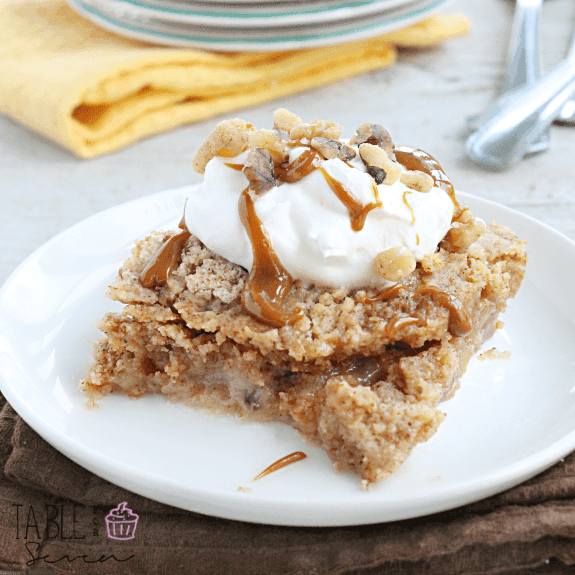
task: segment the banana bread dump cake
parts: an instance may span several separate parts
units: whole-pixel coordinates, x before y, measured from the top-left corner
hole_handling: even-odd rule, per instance
[[[110,298],[126,304],[122,313],[108,314],[98,325],[105,335],[95,348],[95,362],[81,386],[93,400],[116,391],[135,397],[150,393],[163,394],[170,400],[263,421],[283,421],[295,427],[303,437],[325,449],[337,470],[357,472],[365,485],[380,480],[398,468],[416,444],[430,438],[444,418],[437,404],[453,395],[470,358],[496,328],[498,315],[520,287],[526,261],[524,245],[508,228],[485,224],[457,202],[453,187],[437,161],[420,150],[395,145],[380,125],[364,123],[349,140],[341,140],[341,126],[320,120],[308,124],[286,110],[275,112],[273,130],[257,130],[239,119],[220,123],[195,155],[194,168],[205,176],[204,183],[189,197],[179,231],[157,232],[138,242],[109,291]]]

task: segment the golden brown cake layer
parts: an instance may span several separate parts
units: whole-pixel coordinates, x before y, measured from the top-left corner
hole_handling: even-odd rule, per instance
[[[426,257],[386,300],[376,300],[377,292],[323,288],[295,282],[285,305],[303,309],[303,318],[293,326],[273,328],[248,316],[241,304],[241,294],[248,275],[246,270],[214,254],[193,236],[188,239],[180,263],[164,286],[152,289],[142,288],[137,277],[170,233],[155,233],[137,244],[109,292],[110,297],[127,305],[121,314],[108,314],[98,325],[106,336],[95,347],[95,362],[81,386],[95,399],[119,391],[135,398],[148,393],[163,393],[169,400],[266,421],[277,420],[292,424],[306,439],[325,448],[337,469],[355,471],[368,483],[378,481],[399,467],[416,444],[430,438],[444,417],[436,406],[455,390],[471,356],[494,331],[497,317],[521,284],[526,260],[524,245],[509,229],[491,224],[478,240],[461,253],[442,249]],[[462,328],[467,320],[472,332]]]

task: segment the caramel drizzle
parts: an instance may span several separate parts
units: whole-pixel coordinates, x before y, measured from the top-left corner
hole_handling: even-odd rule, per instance
[[[360,231],[363,229],[367,215],[372,210],[382,206],[379,196],[378,189],[374,182],[372,183],[375,201],[365,205],[347,188],[328,173],[322,168],[317,166],[317,161],[323,159],[316,151],[310,148],[301,154],[286,167],[277,166],[274,171],[276,179],[281,182],[288,183],[297,183],[314,171],[319,169],[332,191],[348,210],[350,216],[351,226],[354,231]],[[233,169],[239,170],[238,165],[225,163],[225,165]],[[412,208],[407,204],[410,209]]]
[[[218,156],[226,158],[232,158],[238,156],[239,154],[244,152],[247,148],[248,147],[244,148],[241,152],[233,152],[228,149],[224,147],[217,152],[216,156]]]
[[[353,361],[345,365],[330,369],[327,375],[328,378],[333,376],[352,377],[358,384],[371,386],[384,377],[386,370],[389,366],[386,364],[386,360],[380,356],[372,356]]]
[[[401,291],[406,289],[405,285],[401,284],[395,284],[386,289],[382,292],[376,296],[370,297],[365,296],[361,298],[360,302],[366,304],[372,304],[379,301],[386,301],[394,298],[399,296]]]
[[[472,331],[472,324],[468,313],[460,300],[454,295],[435,286],[428,286],[415,291],[413,295],[431,295],[440,305],[448,310],[450,315],[449,325],[449,329],[451,333],[457,336],[466,336]]]
[[[294,463],[302,460],[307,457],[305,453],[298,451],[285,456],[272,464],[254,478],[253,481],[258,480],[280,469]]]
[[[352,231],[361,231],[364,227],[366,218],[369,212],[375,208],[383,206],[379,199],[377,186],[373,183],[372,185],[376,201],[365,205],[347,188],[320,167],[319,170],[324,177],[330,188],[341,202],[347,209],[350,216]]]
[[[173,271],[179,264],[181,260],[181,254],[187,240],[191,235],[185,224],[185,206],[184,209],[184,214],[178,226],[182,231],[166,240],[154,255],[139,275],[139,283],[145,288],[151,289],[160,286],[166,285],[169,277]]]
[[[256,319],[277,327],[281,327],[294,324],[304,316],[302,311],[287,313],[281,311],[287,296],[293,284],[293,279],[281,264],[264,232],[262,223],[255,211],[254,204],[246,188],[241,194],[239,202],[239,212],[241,221],[249,237],[253,253],[253,263],[251,272],[246,285],[242,293],[242,304],[245,310]]]
[[[472,331],[472,323],[468,313],[461,301],[454,295],[435,286],[427,286],[409,294],[409,298],[418,295],[429,295],[440,305],[448,310],[450,316],[449,323],[449,329],[451,333],[457,336],[466,336]],[[396,284],[388,288],[378,295],[373,297],[363,297],[360,301],[365,304],[371,304],[381,301],[385,301],[399,296],[403,290],[407,289],[405,285],[401,284]],[[419,320],[415,318],[397,318],[386,325],[385,331],[387,335],[391,336],[394,330],[417,323]]]
[[[224,165],[232,169],[239,171],[243,171],[244,165],[242,164],[237,164],[229,163],[225,162]]]
[[[397,161],[409,170],[417,170],[426,173],[432,177],[435,184],[442,189],[449,195],[455,206],[460,206],[455,196],[454,187],[441,166],[432,156],[421,150],[407,146],[399,146],[394,150]]]
[[[245,188],[240,197],[239,204],[240,218],[250,240],[253,253],[253,265],[247,284],[242,294],[242,304],[247,313],[256,319],[277,327],[293,325],[303,317],[303,311],[288,313],[282,311],[287,296],[293,284],[293,278],[281,264],[264,232],[262,223],[256,214],[253,201],[249,194],[249,188]],[[296,183],[317,169],[319,169],[333,192],[349,211],[352,230],[357,231],[363,229],[367,215],[372,209],[383,206],[379,199],[377,186],[373,182],[373,190],[376,201],[365,206],[344,186],[327,173],[323,168],[318,168],[316,161],[322,159],[316,151],[309,148],[287,166],[279,166],[275,168],[276,179],[288,183]],[[242,166],[238,164],[224,163],[232,169],[241,170]]]
[[[242,294],[242,304],[245,310],[256,319],[277,327],[292,325],[303,317],[303,311],[288,313],[281,311],[294,280],[281,264],[263,230],[262,224],[255,212],[253,202],[246,188],[241,194],[239,204],[240,217],[252,245],[254,263],[245,289]],[[315,150],[309,148],[285,167],[277,166],[274,171],[276,179],[281,182],[296,183],[319,168],[330,188],[348,210],[352,229],[356,231],[362,230],[368,213],[375,208],[381,207],[377,185],[373,184],[375,202],[365,205],[346,187],[317,165],[321,157]],[[415,148],[403,146],[395,149],[396,160],[409,170],[418,170],[430,175],[437,186],[447,192],[455,206],[459,205],[456,199],[453,186],[440,165],[432,156]],[[463,304],[454,296],[430,285],[410,295],[429,294],[450,312],[450,330],[456,335],[467,335],[471,330],[471,322]],[[397,284],[377,296],[363,299],[363,303],[371,304],[398,296],[405,286]],[[390,330],[418,322],[416,318],[403,318],[388,326]],[[405,191],[403,201],[411,212],[413,225],[415,219],[413,209],[407,200]],[[225,163],[229,167],[239,171],[244,167],[237,164]]]
[[[384,332],[387,337],[392,338],[397,331],[402,328],[419,323],[419,319],[410,317],[396,317],[387,322],[385,328]]]
[[[415,216],[414,211],[411,205],[408,203],[406,195],[411,193],[413,192],[405,191],[402,196],[403,203],[406,205],[409,210],[411,214],[411,224],[412,226],[415,222]]]
[[[287,183],[297,183],[311,173],[317,169],[316,160],[322,160],[321,156],[315,151],[310,148],[301,154],[296,158],[286,167],[277,166],[275,169],[275,175],[277,180]]]

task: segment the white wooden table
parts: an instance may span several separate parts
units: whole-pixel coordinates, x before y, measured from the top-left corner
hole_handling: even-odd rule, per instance
[[[366,121],[381,123],[390,131],[396,143],[417,146],[429,152],[439,160],[458,189],[500,202],[542,220],[575,240],[575,128],[552,128],[552,149],[503,173],[487,173],[465,159],[462,133],[466,117],[484,109],[497,92],[503,76],[506,49],[514,6],[512,0],[458,0],[447,11],[466,13],[474,24],[468,36],[448,42],[432,51],[403,51],[396,66],[236,113],[258,127],[269,127],[273,110],[281,106],[292,110],[306,120],[321,118],[342,123],[346,134],[353,134],[357,126]],[[220,118],[216,118],[143,141],[121,151],[92,160],[78,160],[67,151],[0,115],[0,286],[24,258],[58,232],[99,211],[144,195],[200,181],[191,168],[191,161],[196,149]],[[546,69],[557,63],[564,56],[575,15],[574,0],[550,0],[545,4],[541,29],[543,64]]]

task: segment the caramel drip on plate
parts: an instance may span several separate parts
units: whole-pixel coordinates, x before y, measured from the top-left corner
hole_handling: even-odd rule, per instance
[[[461,301],[455,296],[435,286],[428,286],[415,291],[413,295],[429,295],[439,303],[440,305],[448,310],[450,315],[449,329],[453,335],[460,336],[466,336],[472,331],[472,324],[469,316]]]
[[[370,297],[364,296],[360,301],[365,304],[372,304],[378,301],[386,301],[394,298],[399,296],[402,290],[404,290],[407,288],[402,284],[396,284],[392,286],[387,288],[382,292],[376,296]]]
[[[305,453],[299,451],[290,454],[280,459],[272,464],[263,471],[252,480],[255,481],[264,477],[282,468],[294,463],[302,460],[307,457]]]
[[[179,265],[181,258],[181,254],[187,240],[191,235],[185,224],[185,207],[184,214],[178,226],[182,231],[165,241],[139,275],[139,281],[142,286],[150,289],[161,286],[166,285],[168,279],[175,268]]]
[[[432,156],[421,150],[407,146],[398,146],[394,151],[397,161],[409,170],[417,170],[426,173],[432,177],[436,185],[445,191],[451,198],[455,206],[459,205],[455,196],[454,187],[441,166]]]
[[[241,221],[249,237],[253,252],[253,261],[251,273],[242,294],[242,303],[245,310],[256,319],[277,327],[281,327],[294,324],[304,316],[302,311],[287,313],[282,311],[284,303],[293,283],[293,279],[280,262],[263,230],[262,223],[255,211],[254,204],[246,188],[241,194],[239,202],[239,212]]]
[[[415,221],[415,218],[414,211],[411,205],[408,203],[406,195],[413,192],[405,191],[402,196],[403,203],[407,206],[410,211],[412,220],[411,221],[411,225],[413,225]]]

